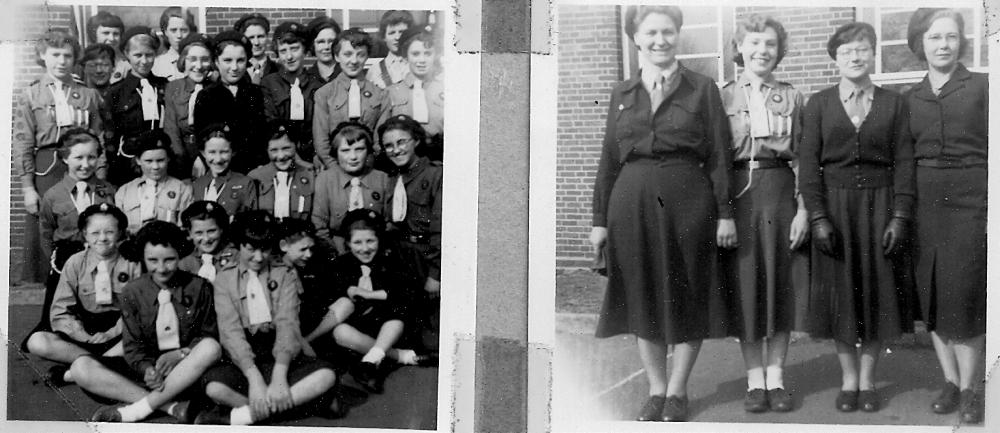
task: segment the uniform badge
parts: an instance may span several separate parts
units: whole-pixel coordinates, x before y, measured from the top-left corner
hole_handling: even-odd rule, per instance
[[[78,92],[74,91],[71,95],[71,97],[75,99],[79,99],[80,98],[80,94]]]
[[[423,180],[421,184],[421,188],[423,189],[427,189],[429,186],[429,181],[427,180]]]
[[[168,198],[173,199],[176,197],[176,192],[174,191],[167,191],[169,192],[167,194]]]
[[[308,178],[302,177],[304,178],[300,178],[300,182],[304,185],[308,184],[309,182]]]
[[[233,190],[238,190],[243,188],[243,185],[234,185],[230,188]]]
[[[116,71],[113,76],[116,80],[119,79],[121,79],[122,75],[120,71]]]
[[[234,192],[231,193],[231,198],[235,200],[236,199],[238,198],[238,193],[234,191]]]
[[[27,138],[26,134],[22,133],[18,133],[16,136],[17,140],[22,141],[26,140]]]
[[[783,97],[779,94],[773,94],[771,98],[773,102],[777,103],[781,103],[783,101]]]
[[[273,291],[277,289],[278,285],[276,281],[272,280],[271,280],[268,282],[268,286],[269,290]]]
[[[624,108],[624,104],[620,104],[618,107],[618,111],[622,111]]]
[[[381,196],[378,192],[374,191],[373,191],[371,195],[373,199],[377,201],[380,200]]]
[[[224,258],[223,257],[220,261],[220,265],[224,266],[228,263],[228,259]]]
[[[118,275],[118,281],[122,283],[124,283],[128,281],[129,279],[129,275],[123,272]]]
[[[107,193],[102,189],[100,189],[96,191],[97,196],[102,198],[106,197]]]
[[[373,95],[372,94],[371,92],[366,90],[367,91],[363,92],[364,97],[369,98]]]

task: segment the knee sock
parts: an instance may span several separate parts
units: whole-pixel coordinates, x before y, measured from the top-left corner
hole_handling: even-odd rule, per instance
[[[230,414],[230,425],[249,425],[253,423],[251,412],[249,405],[245,405],[237,408],[233,408]]]
[[[377,347],[372,347],[368,352],[362,359],[362,362],[366,362],[371,363],[377,365],[383,360],[385,356],[385,352],[381,349]]]
[[[757,367],[747,370],[748,390],[759,389],[765,389],[765,384],[764,367]]]
[[[153,410],[150,406],[146,396],[140,400],[134,403],[125,406],[118,409],[122,417],[122,422],[133,422],[142,420],[152,414]]]
[[[783,383],[783,371],[782,367],[778,366],[768,366],[766,370],[766,389],[771,390],[779,388],[784,388]]]

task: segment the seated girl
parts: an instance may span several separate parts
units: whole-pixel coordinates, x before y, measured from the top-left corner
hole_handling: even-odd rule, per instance
[[[198,136],[199,150],[208,167],[208,172],[194,181],[192,185],[195,200],[213,201],[221,205],[230,217],[241,211],[257,209],[258,187],[257,182],[241,173],[230,170],[230,164],[234,155],[232,144],[230,126],[220,123],[210,124],[200,131]]]
[[[230,219],[225,210],[218,203],[207,201],[195,201],[181,215],[182,226],[188,233],[188,237],[194,245],[194,251],[179,262],[180,269],[195,274],[213,283],[219,270],[236,265],[238,250],[231,245],[226,237]]]
[[[180,228],[173,224],[161,221],[152,221],[139,231],[128,252],[137,261],[141,261],[146,273],[126,286],[122,291],[121,305],[124,328],[122,341],[125,359],[132,370],[133,381],[116,384],[119,388],[131,392],[129,398],[119,399],[131,403],[100,407],[91,418],[97,422],[136,422],[149,417],[157,408],[173,416],[183,423],[192,422],[192,412],[200,406],[186,401],[199,395],[201,390],[197,385],[204,372],[221,358],[221,348],[216,339],[217,330],[212,287],[206,280],[178,269],[179,259],[192,248]]]
[[[151,130],[138,135],[126,152],[135,155],[134,159],[141,172],[141,176],[123,185],[115,194],[115,204],[124,211],[128,218],[128,231],[133,234],[146,224],[156,219],[179,225],[179,213],[192,202],[192,186],[168,175],[167,168],[172,156],[170,138],[161,130]]]

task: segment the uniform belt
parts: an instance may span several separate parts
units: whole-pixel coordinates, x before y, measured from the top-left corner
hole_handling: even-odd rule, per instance
[[[696,156],[685,153],[664,153],[649,155],[642,154],[638,155],[633,153],[626,158],[626,163],[632,163],[636,162],[641,163],[656,163],[669,165],[682,164],[686,165],[690,164],[699,166],[703,166],[703,161],[696,157]]]
[[[789,167],[789,163],[787,160],[779,159],[758,159],[754,160],[742,160],[733,162],[733,168],[737,170],[754,169],[761,169],[784,168]]]
[[[916,162],[917,166],[939,168],[960,168],[983,167],[988,166],[987,162],[978,157],[968,157],[966,158],[941,158],[919,159]]]
[[[414,234],[406,234],[401,237],[402,240],[410,243],[419,244],[423,244],[430,243],[431,237],[430,235]]]

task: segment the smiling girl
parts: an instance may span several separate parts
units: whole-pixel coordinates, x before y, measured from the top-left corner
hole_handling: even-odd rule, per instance
[[[230,164],[234,156],[234,150],[231,143],[232,132],[230,126],[223,124],[211,124],[199,133],[200,152],[207,165],[208,171],[205,175],[195,180],[192,185],[195,200],[204,200],[216,202],[224,208],[228,215],[232,216],[245,210],[256,209],[258,197],[258,185],[256,181],[240,173],[231,170]]]
[[[225,210],[218,203],[207,201],[195,201],[181,215],[183,227],[188,233],[188,237],[194,245],[194,251],[189,255],[181,260],[180,269],[196,274],[210,282],[214,282],[217,272],[227,267],[235,265],[238,251],[230,244],[227,235],[230,219]]]
[[[270,125],[270,139],[268,145],[268,153],[272,163],[259,167],[250,173],[249,177],[255,179],[259,185],[258,208],[272,213],[279,221],[285,218],[309,219],[312,208],[315,176],[311,165],[297,162],[295,149],[300,138],[295,124],[289,121],[272,121]]]
[[[212,81],[208,79],[213,67],[213,44],[210,38],[202,34],[192,33],[178,43],[179,58],[176,64],[177,69],[183,72],[183,78],[170,82],[165,89],[165,106],[163,127],[170,139],[174,157],[168,170],[171,175],[179,179],[193,179],[199,177],[205,173],[204,161],[199,158],[193,125],[195,104],[197,97]]]
[[[115,203],[127,214],[129,221],[129,233],[135,233],[144,225],[154,220],[166,221],[175,224],[179,224],[179,213],[192,202],[192,189],[190,185],[168,175],[167,170],[171,156],[169,139],[162,130],[154,130],[139,135],[134,142],[134,147],[129,147],[129,153],[134,153],[137,165],[141,168],[141,176],[123,185],[115,194]]]
[[[402,81],[389,87],[379,124],[396,115],[407,115],[416,121],[424,128],[426,139],[420,150],[422,156],[427,156],[433,161],[442,161],[444,93],[444,86],[439,73],[438,66],[440,51],[434,34],[415,26],[403,33],[400,44],[400,49],[409,66],[409,72]]]

